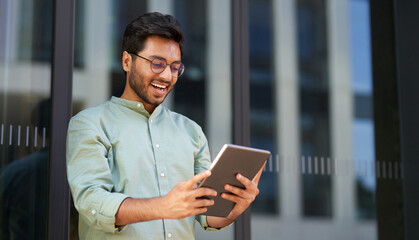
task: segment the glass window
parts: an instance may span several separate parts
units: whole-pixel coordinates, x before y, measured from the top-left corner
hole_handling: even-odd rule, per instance
[[[352,58],[351,63],[352,87],[354,106],[352,130],[353,138],[353,146],[356,174],[356,195],[357,217],[361,219],[372,219],[376,218],[376,209],[375,198],[376,182],[374,178],[375,155],[373,110],[372,103],[372,77],[370,36],[369,15],[369,2],[366,0],[354,0],[350,1],[351,37],[350,36]]]
[[[260,183],[261,192],[252,207],[252,239],[278,239],[297,240],[310,238],[317,239],[377,239],[377,227],[375,195],[378,174],[398,174],[393,170],[377,166],[381,170],[376,175],[374,125],[373,116],[369,16],[369,2],[365,0],[337,1],[313,0],[249,0],[250,79],[251,145],[273,152],[264,170]]]
[[[297,1],[298,51],[299,86],[300,120],[300,142],[302,159],[304,159],[302,163],[307,170],[307,174],[302,174],[302,207],[303,215],[308,216],[316,216],[331,217],[332,213],[331,182],[330,176],[324,175],[321,176],[316,174],[316,169],[312,168],[313,164],[317,164],[321,157],[330,156],[330,139],[329,106],[328,102],[329,100],[328,53],[326,13],[326,4],[324,0],[318,0],[314,1],[306,0]]]
[[[270,9],[271,5],[269,0],[262,1],[249,1],[249,61],[250,67],[249,72],[250,90],[251,88],[250,105],[251,143],[252,147],[262,148],[271,151],[272,156],[276,156],[277,150],[275,132],[275,124],[277,116],[275,115],[274,104],[275,104],[273,82],[274,76],[273,67],[273,57],[272,52],[273,48],[272,35],[272,17]],[[260,181],[260,194],[253,204],[252,207],[253,212],[268,214],[278,214],[278,177],[276,171],[265,171]],[[272,164],[267,164],[266,169],[272,169]]]
[[[50,99],[51,69],[53,15],[53,1],[42,0],[36,1],[29,0],[23,1],[16,1],[0,0],[0,7],[0,165],[0,239],[47,239],[49,183],[49,145],[51,104]]]

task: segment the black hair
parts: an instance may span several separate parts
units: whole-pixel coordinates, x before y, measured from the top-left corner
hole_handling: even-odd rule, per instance
[[[130,22],[126,27],[125,30],[122,43],[122,52],[126,51],[130,53],[137,53],[142,50],[143,50],[146,39],[150,36],[155,35],[172,40],[178,43],[180,48],[181,56],[183,53],[182,48],[184,39],[182,34],[180,30],[180,24],[173,16],[169,15],[164,15],[160,13],[156,12],[150,12],[152,13],[147,13]]]

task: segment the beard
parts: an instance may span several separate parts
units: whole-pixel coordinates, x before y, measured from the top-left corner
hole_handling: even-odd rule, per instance
[[[151,105],[157,106],[162,103],[167,96],[169,94],[173,87],[170,82],[165,81],[161,79],[152,79],[152,81],[169,83],[168,84],[167,88],[168,90],[166,94],[163,99],[161,99],[155,98],[151,95],[147,91],[151,81],[147,82],[143,76],[139,74],[139,73],[136,69],[135,64],[134,64],[131,70],[132,70],[128,80],[129,84],[131,88],[142,102]]]

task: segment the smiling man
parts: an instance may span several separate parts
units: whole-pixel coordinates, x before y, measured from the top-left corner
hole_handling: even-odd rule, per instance
[[[203,196],[214,196],[218,193],[211,189],[193,187],[200,181],[209,176],[210,157],[206,138],[200,127],[193,121],[164,107],[162,103],[186,69],[181,62],[183,38],[178,22],[171,16],[158,13],[148,13],[132,21],[125,29],[122,47],[122,66],[126,74],[126,85],[121,98],[114,97],[109,101],[100,105],[86,109],[72,118],[69,125],[67,140],[67,174],[76,209],[79,213],[79,234],[81,239],[195,239],[194,221],[197,220],[205,230],[218,230],[232,223],[251,203],[259,192],[257,186],[261,172],[252,181],[238,174],[237,179],[244,184],[245,190],[228,185],[224,186],[231,194],[222,193],[222,197],[237,204],[226,218],[211,217],[202,215],[214,202],[208,199],[199,199]]]

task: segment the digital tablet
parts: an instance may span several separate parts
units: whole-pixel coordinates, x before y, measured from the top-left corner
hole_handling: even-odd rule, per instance
[[[229,144],[225,144],[215,158],[210,167],[211,175],[200,183],[198,187],[207,187],[217,191],[217,197],[204,197],[207,198],[214,199],[215,202],[213,206],[207,207],[207,212],[203,215],[226,217],[234,207],[235,203],[221,198],[221,192],[231,193],[224,189],[224,185],[228,184],[242,188],[244,188],[243,184],[236,179],[236,174],[239,173],[251,180],[253,179],[270,155],[269,151],[253,148]]]

